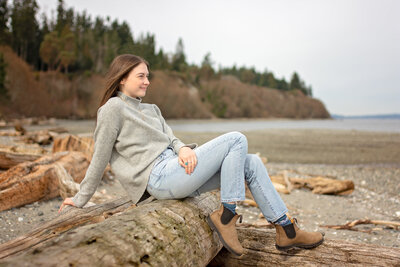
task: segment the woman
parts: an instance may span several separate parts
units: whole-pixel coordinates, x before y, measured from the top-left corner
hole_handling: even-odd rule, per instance
[[[313,233],[300,230],[293,219],[289,219],[286,214],[288,210],[271,182],[266,169],[259,156],[247,154],[248,145],[246,137],[237,131],[222,135],[199,147],[195,144],[185,144],[175,137],[171,129],[166,123],[157,105],[142,103],[140,98],[144,97],[150,83],[148,79],[149,69],[148,63],[143,59],[133,55],[126,54],[116,57],[112,62],[107,75],[106,90],[97,114],[97,126],[94,134],[95,144],[93,157],[85,177],[80,185],[80,191],[72,198],[66,198],[60,208],[60,212],[65,205],[80,207],[85,205],[94,193],[101,179],[106,165],[110,162],[113,171],[135,204],[148,193],[158,199],[174,199],[195,196],[207,191],[220,188],[222,206],[208,216],[208,223],[219,235],[224,246],[235,255],[243,255],[243,249],[238,240],[235,226],[237,219],[242,217],[235,213],[236,201],[245,200],[245,180],[266,219],[274,224],[277,230],[276,245],[277,249],[287,249],[294,246],[308,248],[316,247],[323,242],[323,234],[315,232]]]

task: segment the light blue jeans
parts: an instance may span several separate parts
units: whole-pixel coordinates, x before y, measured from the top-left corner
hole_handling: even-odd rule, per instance
[[[274,222],[288,212],[283,201],[271,182],[267,171],[261,159],[256,154],[247,154],[248,146],[247,140],[245,136],[239,132],[231,132],[220,136],[194,149],[198,162],[192,174],[186,174],[185,169],[178,163],[178,157],[171,148],[167,148],[157,159],[151,173],[147,187],[147,191],[153,196],[158,199],[177,199],[196,196],[208,191],[220,188],[221,194],[221,202],[228,202],[241,201],[245,199],[245,181],[265,218],[270,222]]]

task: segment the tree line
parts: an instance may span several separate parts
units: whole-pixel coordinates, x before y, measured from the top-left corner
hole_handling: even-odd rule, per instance
[[[295,71],[288,83],[284,78],[278,79],[270,71],[258,72],[252,67],[226,67],[215,70],[210,53],[206,54],[200,66],[188,63],[184,50],[183,40],[179,38],[174,53],[167,53],[161,48],[157,50],[154,34],[146,33],[134,39],[130,26],[125,21],[120,22],[116,19],[97,17],[93,18],[84,11],[80,13],[66,7],[63,0],[58,0],[57,8],[54,18],[50,19],[43,13],[39,15],[39,6],[35,0],[0,0],[0,44],[9,45],[18,55],[32,66],[34,70],[47,71],[57,71],[67,73],[71,75],[77,74],[104,73],[114,57],[120,54],[129,53],[138,55],[149,61],[151,68],[177,72],[194,83],[199,84],[201,79],[212,79],[228,74],[236,77],[243,82],[287,91],[297,89],[301,91],[306,95],[312,96],[312,88],[305,83]],[[0,54],[0,92],[3,92],[6,65]]]

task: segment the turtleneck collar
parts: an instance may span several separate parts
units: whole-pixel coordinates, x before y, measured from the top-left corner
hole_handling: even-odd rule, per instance
[[[137,108],[141,102],[143,100],[140,97],[134,98],[127,95],[126,95],[120,91],[117,92],[118,97],[119,97],[125,102],[132,105]]]

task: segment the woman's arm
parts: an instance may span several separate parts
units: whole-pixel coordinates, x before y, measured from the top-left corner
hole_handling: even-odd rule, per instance
[[[104,171],[111,158],[112,151],[120,129],[120,123],[122,115],[118,110],[114,110],[108,106],[104,105],[99,109],[97,117],[97,124],[94,135],[95,144],[94,145],[94,153],[92,159],[85,176],[80,185],[80,190],[72,199],[74,206],[81,207],[87,203],[95,192],[101,180]]]
[[[195,144],[197,143],[185,144],[180,140],[176,137],[174,135],[172,130],[163,117],[159,108],[155,105],[153,105],[155,109],[162,124],[164,132],[166,133],[171,141],[171,145],[177,155],[179,153],[180,149],[181,148],[185,146],[190,148],[193,149],[197,147],[199,145]]]

